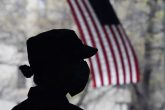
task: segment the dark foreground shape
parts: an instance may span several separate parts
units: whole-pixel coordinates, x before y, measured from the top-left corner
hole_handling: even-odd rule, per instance
[[[36,86],[31,88],[28,94],[28,98],[13,108],[12,110],[83,110],[75,105],[69,103],[68,99],[66,97],[67,92],[72,96],[73,96],[81,92],[85,87],[88,80],[90,71],[88,66],[84,59],[92,56],[97,53],[97,49],[83,44],[77,36],[74,31],[66,29],[54,29],[37,35],[37,36],[32,37],[27,40],[27,46],[28,58],[30,66],[24,65],[20,66],[20,69],[25,77],[29,78],[34,75],[34,81]]]

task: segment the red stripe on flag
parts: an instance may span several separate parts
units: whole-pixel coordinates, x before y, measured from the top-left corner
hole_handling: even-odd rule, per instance
[[[136,72],[136,77],[137,81],[136,81],[137,83],[140,79],[140,73],[138,63],[137,57],[132,45],[129,38],[128,37],[122,25],[121,27],[123,32],[127,40],[133,54],[135,62]]]
[[[82,0],[82,2],[86,9],[88,14],[89,14],[89,16],[92,22],[93,27],[96,29],[96,32],[98,36],[100,43],[104,56],[106,64],[105,64],[107,69],[108,70],[106,70],[108,74],[108,79],[110,85],[111,83],[111,76],[109,75],[111,75],[109,62],[108,61],[107,54],[104,46],[103,43],[101,36],[102,36],[98,29],[98,26],[97,28],[96,23],[92,15],[91,16],[91,11],[90,13],[89,9],[84,1],[85,0]],[[100,51],[101,51],[101,50],[100,49]]]
[[[91,29],[90,29],[86,19],[82,10],[80,7],[79,2],[78,4],[77,0],[75,0],[75,4],[76,3],[81,15],[82,15],[82,18],[85,24],[84,25],[86,26],[89,33],[89,36],[92,43],[95,48],[96,46],[96,45],[92,35]],[[100,75],[101,84],[103,87],[104,82],[103,81],[103,74],[101,68],[101,66],[100,59],[98,54],[96,54],[96,59],[98,63],[98,67]]]
[[[132,78],[132,71],[133,73],[132,69],[133,69],[131,65],[131,62],[130,57],[131,57],[128,52],[129,49],[127,48],[126,43],[127,42],[128,43],[127,38],[126,41],[124,39],[125,38],[127,37],[124,35],[123,36],[124,32],[123,34],[120,29],[118,28],[120,27],[117,28],[123,39],[122,39],[124,41],[122,42],[126,42],[124,44],[125,50],[126,48],[126,53],[128,60],[129,69],[130,73],[129,76],[130,74],[130,81],[131,83],[133,79]],[[121,28],[121,25],[120,26]],[[128,45],[128,46],[129,46],[130,45]]]
[[[84,34],[82,30],[81,26],[78,19],[76,15],[76,12],[75,12],[73,7],[70,1],[71,0],[68,0],[68,2],[72,11],[71,11],[74,17],[74,19],[79,29],[80,34],[82,39],[84,43],[86,43],[86,39],[84,38]],[[93,86],[96,87],[96,81],[94,73],[93,63],[92,63],[91,59],[89,59],[90,67],[93,81]]]
[[[119,83],[119,79],[118,75],[119,73],[118,72],[117,63],[115,55],[113,48],[113,46],[111,42],[112,42],[110,39],[108,34],[104,26],[103,28],[103,32],[104,30],[107,40],[107,41],[109,45],[110,51],[112,52],[112,56],[114,61],[116,73],[117,80],[116,78],[117,82],[118,83]]]
[[[130,79],[132,79],[132,74],[131,76],[132,70],[130,60],[128,53],[128,50],[127,50],[125,42],[123,37],[124,37],[120,31],[118,27],[118,25],[116,28],[119,34],[123,44],[126,54],[126,60],[128,61],[128,65],[125,65],[129,67],[130,74],[129,72],[130,76]],[[126,85],[126,74],[127,74],[129,73],[124,73],[124,82]]]
[[[96,14],[97,11],[92,7],[91,3],[95,3],[94,2],[89,2],[89,0],[67,0],[69,4],[75,21],[78,26],[82,40],[85,42],[83,43],[89,44],[92,46],[99,48],[99,51],[94,58],[94,60],[89,59],[91,70],[92,78],[94,86],[95,87],[97,87],[109,84],[117,84],[117,85],[130,83],[131,82],[135,83],[135,82],[139,81],[140,77],[139,76],[139,70],[137,57],[129,39],[123,28],[120,23],[118,24],[113,23],[111,24],[101,24]],[[110,9],[109,12],[111,12]]]
[[[115,39],[116,45],[118,49],[117,51],[119,52],[120,59],[122,67],[122,72],[123,70],[122,74],[123,73],[125,72],[124,68],[125,70],[124,65],[121,51],[118,40],[117,41],[116,35],[114,31],[110,25],[109,28],[110,26],[110,30],[112,34],[114,39]],[[117,76],[117,78],[119,82],[117,82],[118,86],[120,83],[119,79],[120,81],[119,75],[120,77],[120,72]]]

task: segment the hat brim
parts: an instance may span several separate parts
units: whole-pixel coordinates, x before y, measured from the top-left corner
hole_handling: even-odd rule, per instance
[[[98,50],[98,49],[90,46],[84,45],[82,50],[81,51],[81,55],[83,58],[84,59],[89,58],[96,54]]]

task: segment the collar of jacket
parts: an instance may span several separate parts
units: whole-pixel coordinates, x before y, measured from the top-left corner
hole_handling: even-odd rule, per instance
[[[48,87],[41,87],[37,86],[35,87],[31,87],[28,94],[28,99],[32,100],[33,102],[37,101],[38,102],[42,101],[42,102],[46,101],[49,102],[53,102],[51,101],[56,102],[60,102],[64,103],[64,102],[68,103],[68,101],[66,97],[65,93],[64,93],[57,88],[55,89],[54,87],[53,89]]]

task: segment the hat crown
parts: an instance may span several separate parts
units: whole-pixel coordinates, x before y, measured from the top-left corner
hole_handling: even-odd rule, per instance
[[[38,56],[42,57],[43,56],[53,54],[54,57],[57,57],[68,54],[73,54],[75,50],[83,47],[83,44],[74,31],[66,29],[56,29],[48,31],[37,35],[37,36],[32,37],[27,40],[27,45],[28,53],[31,57],[35,57],[39,58]]]
[[[52,59],[57,60],[59,60],[64,57],[78,58],[85,59],[83,58],[88,58],[96,54],[97,50],[98,49],[88,46],[84,45],[73,30],[65,29],[52,29],[54,30],[47,31],[39,34],[35,36],[28,39],[27,42],[27,49],[28,53],[29,63],[31,63],[30,61],[36,60],[40,60],[44,61]]]

